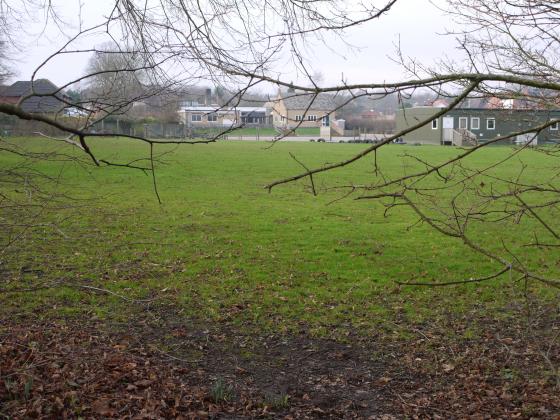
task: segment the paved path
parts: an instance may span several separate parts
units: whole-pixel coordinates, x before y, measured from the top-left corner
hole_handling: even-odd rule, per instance
[[[250,141],[272,141],[277,139],[276,137],[268,136],[261,136],[257,138],[256,136],[233,136],[229,135],[231,136],[227,136],[227,140]],[[321,137],[317,136],[286,136],[281,139],[281,141],[298,142],[309,142],[311,139],[316,140]],[[351,137],[334,137],[331,139],[325,139],[325,142],[339,143],[340,141],[346,142],[360,138],[358,137]],[[369,139],[375,139],[379,140],[385,138],[386,136],[382,134],[371,134],[366,137],[369,141]]]

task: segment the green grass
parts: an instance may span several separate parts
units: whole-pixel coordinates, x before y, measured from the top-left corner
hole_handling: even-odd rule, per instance
[[[270,195],[263,187],[265,183],[300,172],[302,168],[288,154],[292,153],[310,167],[347,158],[368,145],[300,143],[278,143],[273,148],[250,142],[219,142],[214,144],[176,148],[158,145],[156,153],[164,153],[157,165],[157,180],[163,204],[159,205],[153,191],[151,177],[130,169],[35,161],[32,168],[62,180],[56,191],[75,198],[68,209],[60,206],[43,216],[42,226],[31,230],[3,254],[2,267],[5,272],[4,288],[32,287],[59,281],[103,288],[134,299],[158,298],[155,304],[172,305],[181,315],[281,332],[307,330],[318,335],[342,336],[349,330],[371,331],[381,327],[392,329],[394,319],[422,322],[448,312],[460,313],[475,305],[500,308],[524,292],[507,274],[486,284],[439,289],[396,286],[395,280],[448,281],[493,273],[497,267],[487,258],[473,252],[453,238],[445,237],[425,225],[415,225],[416,217],[404,207],[398,207],[385,216],[383,202],[338,200],[344,192],[321,189],[324,185],[373,182],[371,157],[349,167],[315,177],[321,193],[316,197],[310,194],[307,180],[275,188]],[[70,316],[127,317],[126,303],[116,296],[68,287],[26,293],[0,294],[0,305],[6,313],[38,313]],[[420,165],[402,156],[408,152],[437,162],[459,153],[457,149],[437,147],[389,146],[378,153],[378,162],[384,174],[407,173]],[[90,145],[98,157],[123,163],[148,156],[147,146],[122,139],[96,139]],[[500,224],[476,227],[472,234],[488,246],[496,246],[497,235],[514,240],[519,233],[530,234],[534,226],[530,223],[515,226]],[[528,151],[518,160],[508,162],[499,170],[502,177],[514,177],[523,161],[544,169],[549,163],[546,156]],[[38,151],[57,151],[80,156],[68,146],[35,139],[17,139],[18,144]],[[472,163],[483,166],[504,157],[510,149],[495,147],[473,157]],[[16,163],[17,157],[1,155],[3,168]],[[527,169],[524,176],[538,180],[540,171]],[[545,270],[555,272],[556,265]]]
[[[299,136],[319,136],[320,134],[320,128],[316,127],[302,127],[296,129],[296,134]]]

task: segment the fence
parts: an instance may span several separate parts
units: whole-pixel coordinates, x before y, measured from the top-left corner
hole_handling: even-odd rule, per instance
[[[127,135],[140,136],[153,139],[174,138],[208,138],[217,136],[226,131],[228,131],[228,127],[204,128],[187,127],[184,123],[163,123],[159,122],[143,123],[120,119],[112,119],[110,120],[102,120],[92,125],[87,131],[98,134],[117,135]],[[16,117],[9,117],[5,116],[0,118],[0,135],[5,136],[34,136],[40,133],[49,136],[63,136],[69,134],[41,122],[33,122],[21,120]],[[74,128],[80,128],[84,121],[81,119],[73,117],[60,117],[56,119]],[[248,124],[245,128],[254,129],[257,137],[260,129],[266,129],[272,127],[267,125]],[[242,135],[250,136],[249,132]],[[228,132],[229,136],[235,133]]]
[[[151,123],[147,124],[134,122],[123,120],[103,120],[91,126],[87,131],[94,133],[112,135],[132,135],[141,136],[149,138],[183,138],[188,136],[188,131],[183,124],[175,123]],[[35,136],[40,134],[59,137],[69,134],[47,124],[39,122],[21,120],[16,117],[3,116],[0,120],[0,136]],[[74,128],[80,128],[84,121],[76,118],[68,117],[59,117],[57,120]]]

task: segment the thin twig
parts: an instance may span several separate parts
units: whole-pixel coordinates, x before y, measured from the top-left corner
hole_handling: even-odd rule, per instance
[[[396,283],[400,285],[411,286],[424,286],[437,287],[455,285],[473,283],[481,282],[490,280],[496,278],[505,273],[509,270],[511,270],[511,266],[507,266],[503,268],[503,269],[496,273],[487,277],[454,281],[446,282],[404,282],[396,281]]]
[[[316,191],[314,182],[313,175],[309,170],[308,167],[299,160],[290,152],[290,156],[299,164],[309,173],[309,175],[312,191],[314,196],[317,196],[317,192]]]

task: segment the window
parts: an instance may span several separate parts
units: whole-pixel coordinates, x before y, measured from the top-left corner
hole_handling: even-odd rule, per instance
[[[198,114],[192,114],[191,117],[191,121],[195,122],[199,122],[202,121],[202,115]]]
[[[550,126],[550,130],[553,131],[558,131],[559,127],[559,124],[557,120],[556,122],[551,125]]]
[[[295,117],[295,121],[302,121],[303,117],[302,119],[302,115],[296,115]]]
[[[480,128],[480,118],[478,117],[471,117],[471,130],[479,130]]]
[[[317,116],[315,115],[308,115],[307,118],[308,121],[317,121]]]
[[[207,118],[209,122],[216,122],[218,119],[217,115],[215,114],[208,114]]]
[[[494,130],[495,128],[495,118],[489,118],[485,121],[487,122],[487,127],[485,127],[489,130]]]
[[[459,120],[459,129],[465,129],[465,131],[468,127],[468,121],[467,117],[460,117]]]
[[[281,121],[284,122],[286,121],[286,116],[281,116]]]
[[[433,121],[432,119],[432,129],[434,130],[438,129],[438,119],[434,119]]]
[[[329,115],[326,115],[322,117],[322,126],[324,127],[328,127],[330,124],[330,120]]]

